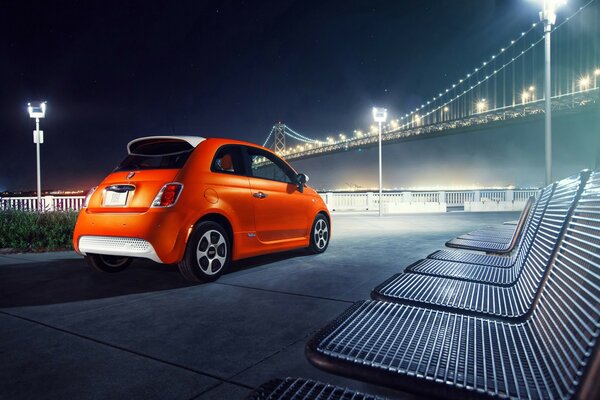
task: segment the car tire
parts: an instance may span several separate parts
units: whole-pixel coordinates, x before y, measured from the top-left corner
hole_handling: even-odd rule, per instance
[[[308,248],[309,252],[313,254],[317,254],[322,253],[326,250],[329,244],[330,234],[330,228],[329,221],[325,215],[321,214],[317,214],[311,228],[310,237],[310,244]]]
[[[196,282],[211,282],[216,280],[228,269],[231,258],[231,241],[226,231],[220,224],[210,221],[206,221],[198,224],[189,238],[184,257],[182,261],[178,263],[179,270],[184,277],[188,280]]]
[[[92,254],[87,254],[84,258],[89,265],[95,270],[101,272],[110,273],[114,273],[122,271],[128,267],[133,260],[131,257],[112,256],[108,255]]]

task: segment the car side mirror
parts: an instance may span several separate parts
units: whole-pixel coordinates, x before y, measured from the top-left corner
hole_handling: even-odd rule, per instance
[[[306,175],[302,173],[296,175],[296,182],[298,186],[298,190],[302,193],[303,193],[305,185],[309,181],[309,177]]]

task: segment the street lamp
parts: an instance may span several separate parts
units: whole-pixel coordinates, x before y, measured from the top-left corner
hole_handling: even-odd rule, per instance
[[[551,114],[551,35],[552,27],[556,21],[556,9],[561,5],[565,4],[567,0],[543,0],[543,8],[539,15],[541,20],[544,24],[545,48],[545,82],[544,86],[545,106],[545,174],[546,186],[552,182],[552,137]]]
[[[40,159],[40,144],[43,143],[43,132],[39,128],[39,119],[45,118],[46,106],[46,102],[44,101],[35,106],[28,102],[28,111],[30,118],[35,119],[36,123],[36,128],[33,134],[33,140],[36,145],[36,154],[37,176],[37,207],[39,211],[41,208],[41,182]]]
[[[589,76],[583,76],[585,77],[581,77],[579,81],[580,90],[586,90],[588,89],[590,84],[590,80]]]
[[[477,112],[480,113],[484,112],[487,108],[487,104],[485,99],[481,99],[483,100],[478,101],[476,105]]]
[[[374,121],[378,123],[379,143],[378,149],[379,161],[379,216],[382,216],[382,125],[387,119],[387,108],[381,108],[373,107],[372,112],[373,117]]]

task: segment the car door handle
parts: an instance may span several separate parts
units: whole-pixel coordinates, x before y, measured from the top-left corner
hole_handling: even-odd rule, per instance
[[[256,192],[258,193],[253,193],[253,196],[256,198],[262,199],[267,197],[268,195],[262,192]]]

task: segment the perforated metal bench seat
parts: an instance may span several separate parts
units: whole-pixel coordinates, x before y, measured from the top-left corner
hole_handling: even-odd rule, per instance
[[[525,230],[519,241],[514,253],[509,256],[484,254],[464,251],[460,250],[439,250],[427,256],[427,259],[445,261],[450,261],[454,263],[469,264],[474,264],[502,268],[512,267],[519,260],[524,256],[531,246],[532,241],[536,233],[549,201],[554,191],[554,185],[550,185],[541,190],[539,198],[528,217],[525,223]],[[447,270],[442,264],[438,264],[440,269],[434,271],[429,267],[434,264],[430,264],[424,267],[423,273],[434,275],[443,276],[447,275],[442,271]],[[419,268],[419,262],[406,268],[412,272],[421,272]]]
[[[533,197],[528,200],[524,209],[519,219],[519,223],[514,228],[513,234],[508,236],[503,232],[493,232],[485,233],[481,231],[476,231],[472,233],[463,235],[446,242],[446,246],[451,247],[472,250],[482,251],[496,253],[509,253],[514,249],[517,244],[526,224],[526,221],[531,212],[535,203],[535,199]]]
[[[463,263],[502,267],[509,267],[515,264],[516,258],[515,256],[490,255],[479,253],[474,253],[450,249],[446,250],[439,250],[427,256],[428,259],[450,261]]]
[[[515,226],[501,226],[506,229],[502,229],[498,227],[489,226],[458,236],[458,238],[469,239],[482,238],[486,238],[509,241],[511,240],[515,233]]]
[[[384,400],[384,398],[354,391],[353,390],[317,381],[301,378],[287,378],[283,379],[275,379],[264,384],[250,394],[246,399],[249,400]]]
[[[402,303],[476,315],[492,316],[498,318],[519,318],[529,311],[557,247],[560,243],[563,230],[575,206],[582,187],[581,180],[586,181],[589,174],[584,173],[580,176],[568,178],[558,182],[541,220],[537,231],[529,230],[526,240],[532,245],[520,252],[519,259],[514,266],[507,268],[495,268],[493,273],[483,271],[494,267],[478,267],[467,263],[460,269],[456,269],[455,276],[450,277],[434,276],[408,272],[396,274],[375,288],[371,293],[371,297],[378,300]]]
[[[311,338],[306,347],[307,358],[316,366],[330,372],[387,386],[438,396],[458,398],[484,396],[503,398],[553,398],[594,397],[597,377],[592,375],[600,365],[598,342],[600,331],[600,175],[594,172],[578,202],[533,307],[519,320],[508,321],[380,301],[364,301],[356,303]]]
[[[465,254],[472,259],[489,259],[494,260],[498,259],[503,262],[496,266],[432,259],[421,260],[409,266],[404,271],[408,272],[450,278],[497,285],[510,285],[514,283],[519,274],[536,235],[549,201],[554,191],[554,185],[543,189],[539,200],[533,209],[526,222],[526,227],[515,254],[509,257],[491,256],[469,253]],[[465,252],[452,251],[464,255]]]
[[[509,267],[495,267],[484,265],[469,264],[438,260],[428,259],[423,259],[407,267],[404,271],[409,273],[441,277],[497,285],[509,285],[513,284],[519,275],[521,269],[517,266]]]
[[[501,244],[508,245],[512,239],[512,235],[508,236],[492,235],[487,234],[485,235],[478,235],[466,234],[458,237],[452,240],[452,242],[465,241],[488,242]]]

